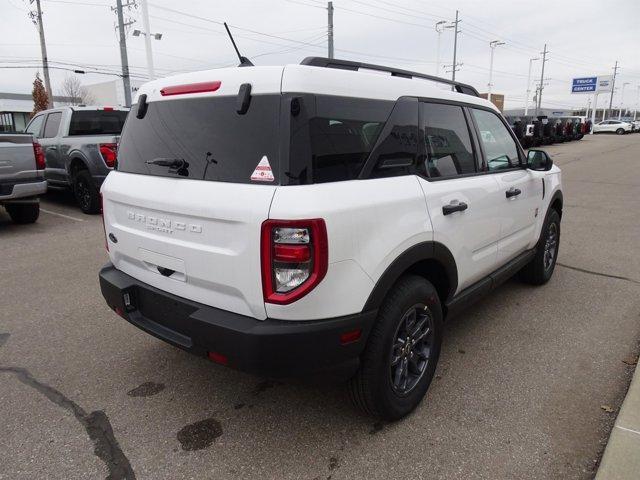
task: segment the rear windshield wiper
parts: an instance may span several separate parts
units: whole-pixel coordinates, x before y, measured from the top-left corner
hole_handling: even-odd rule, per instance
[[[168,167],[172,169],[179,169],[189,165],[183,160],[185,159],[158,158],[151,160],[147,160],[145,163],[149,165],[156,165],[161,166]]]
[[[175,173],[181,176],[185,177],[189,176],[189,163],[182,159],[161,158],[157,158],[152,160],[147,160],[145,163],[149,165],[154,165],[168,167],[170,173]]]

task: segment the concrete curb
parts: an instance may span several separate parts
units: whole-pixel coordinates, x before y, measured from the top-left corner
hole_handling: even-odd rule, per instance
[[[596,476],[596,480],[637,480],[640,476],[640,368],[636,367],[633,379],[613,428]]]

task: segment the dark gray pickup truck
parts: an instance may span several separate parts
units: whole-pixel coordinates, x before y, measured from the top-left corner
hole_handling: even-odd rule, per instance
[[[49,188],[71,188],[83,213],[98,213],[100,209],[99,189],[106,176],[116,164],[117,143],[128,112],[127,109],[104,107],[74,107],[57,108],[44,111],[35,115],[26,128],[26,132],[32,134],[42,146],[46,159],[45,177]]]
[[[28,134],[0,133],[0,203],[7,211],[15,223],[32,223],[36,221],[39,215],[39,202],[38,195],[45,193],[47,188],[43,173],[45,165],[43,153],[39,144]]]

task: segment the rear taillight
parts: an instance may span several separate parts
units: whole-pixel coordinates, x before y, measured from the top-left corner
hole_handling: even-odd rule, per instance
[[[45,157],[41,146],[38,142],[34,141],[33,144],[34,158],[35,156],[36,166],[37,170],[44,170],[45,168]]]
[[[114,168],[116,164],[117,158],[117,143],[107,143],[105,144],[100,144],[99,147],[100,152],[104,160],[106,165],[110,168]]]
[[[325,221],[319,218],[310,220],[267,220],[262,224],[261,239],[261,254],[264,302],[279,304],[289,304],[299,299],[311,291],[325,277],[328,266],[328,245]]]

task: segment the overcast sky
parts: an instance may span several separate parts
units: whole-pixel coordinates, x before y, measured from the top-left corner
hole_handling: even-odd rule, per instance
[[[640,81],[640,0],[591,0],[559,1],[537,0],[334,0],[335,57],[391,65],[435,74],[437,51],[437,36],[434,26],[438,20],[454,20],[456,7],[460,10],[460,33],[458,41],[458,61],[463,63],[456,77],[483,91],[487,89],[491,39],[506,42],[495,50],[493,92],[506,94],[507,108],[523,106],[530,57],[540,57],[545,41],[550,51],[545,69],[546,85],[542,104],[551,107],[585,106],[587,95],[570,95],[570,80],[575,77],[610,74],[615,61],[620,63],[616,105],[625,82],[624,105],[635,108]],[[237,64],[237,59],[219,21],[231,23],[241,51],[257,65],[297,63],[307,55],[326,56],[326,3],[319,0],[182,0],[151,0],[149,4],[151,31],[164,34],[160,41],[152,40],[157,76]],[[42,0],[48,55],[53,66],[92,69],[116,73],[120,68],[115,15],[110,9],[116,0]],[[0,0],[0,66],[25,67],[29,68],[0,68],[0,92],[29,93],[40,57],[38,34],[27,13],[31,8],[28,0]],[[142,29],[140,8],[127,11],[127,17],[136,22],[129,31],[127,41],[130,65],[135,78],[142,81],[147,78],[143,38],[131,36],[132,28]],[[440,54],[443,64],[452,64],[453,28],[442,33]],[[119,77],[96,73],[78,76],[83,83],[95,83]],[[69,71],[51,70],[53,91],[58,93],[60,84]],[[533,79],[539,82],[541,61],[533,62]],[[450,76],[442,67],[439,75]]]

